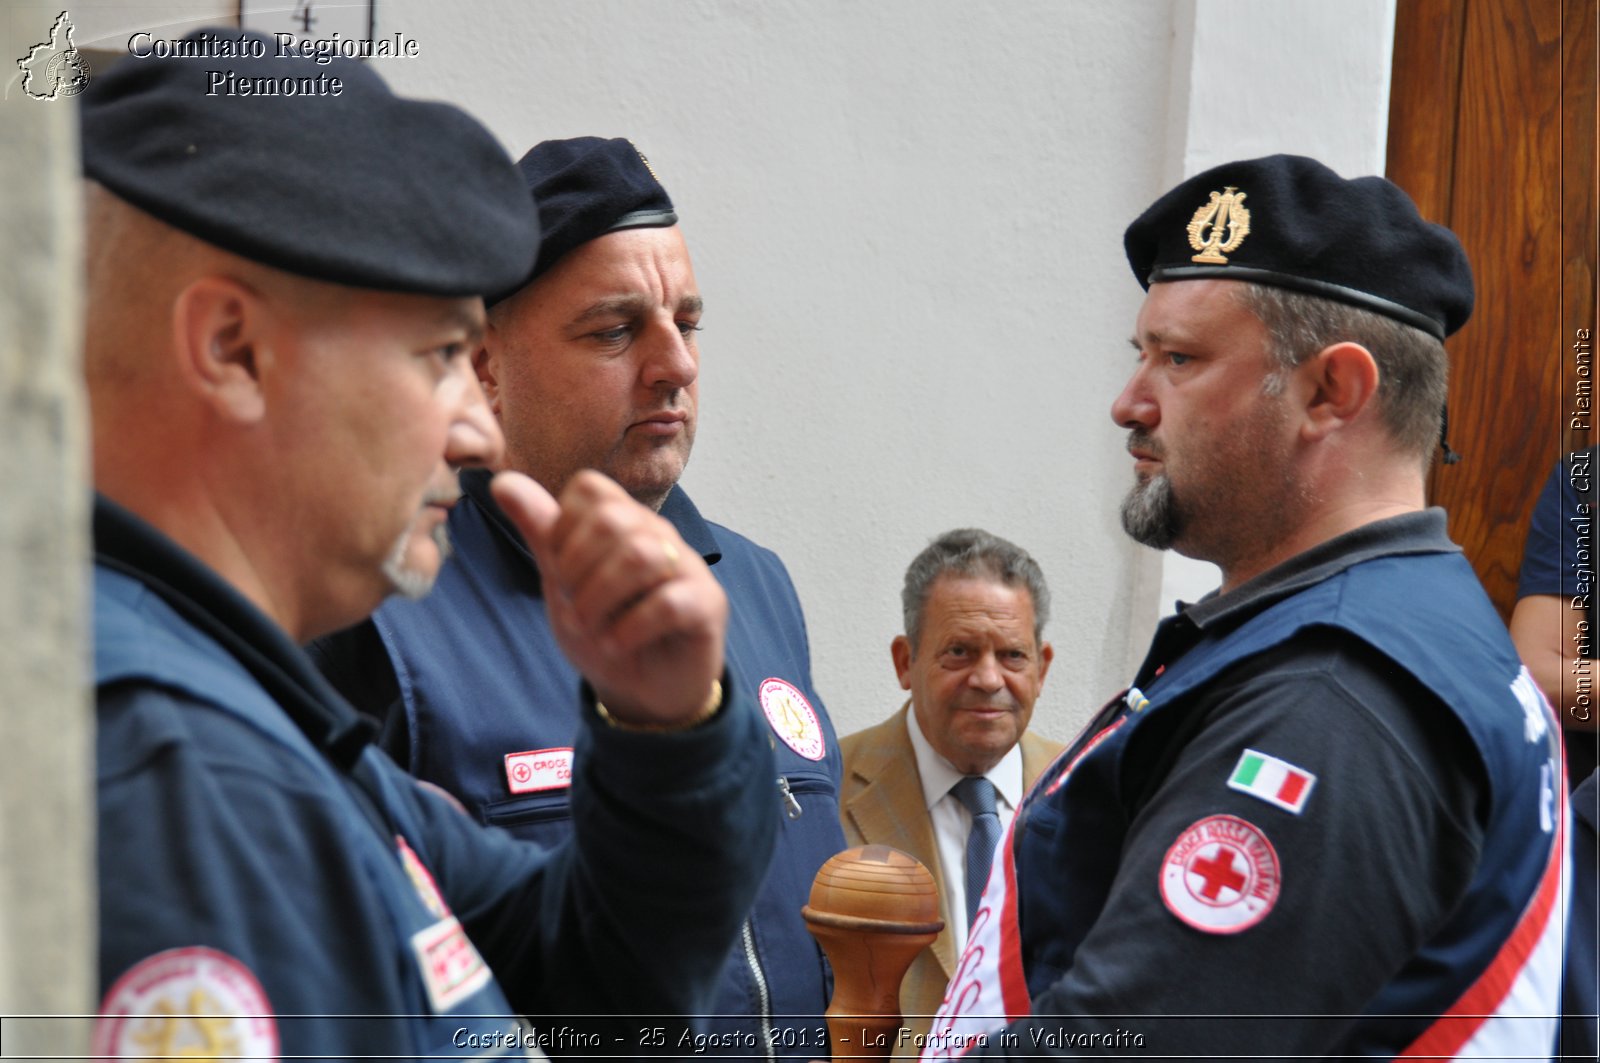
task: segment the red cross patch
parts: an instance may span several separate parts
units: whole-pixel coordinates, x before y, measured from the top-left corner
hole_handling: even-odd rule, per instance
[[[1256,925],[1271,911],[1281,891],[1281,871],[1276,851],[1264,833],[1248,821],[1229,815],[1216,815],[1199,820],[1184,831],[1168,851],[1161,866],[1159,887],[1164,904],[1183,922],[1208,934],[1234,934]]]
[[[572,747],[558,747],[507,754],[503,758],[508,790],[513,794],[539,792],[570,788],[574,754]]]

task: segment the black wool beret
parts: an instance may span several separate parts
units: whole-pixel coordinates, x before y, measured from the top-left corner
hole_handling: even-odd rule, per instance
[[[1300,156],[1279,155],[1221,165],[1189,178],[1155,202],[1126,230],[1123,247],[1140,285],[1203,278],[1237,279],[1292,289],[1361,307],[1402,321],[1442,339],[1460,328],[1470,316],[1474,297],[1470,267],[1459,241],[1448,228],[1422,220],[1414,203],[1398,186],[1380,176],[1346,180],[1318,161]]]
[[[571,249],[609,232],[631,228],[673,226],[678,219],[669,196],[642,153],[626,138],[583,137],[541,142],[526,153],[517,164],[538,211],[543,238],[536,263],[517,288],[538,278]]]
[[[343,57],[280,55],[277,40],[260,34],[210,28],[186,35],[203,52],[210,41],[230,46],[227,56],[126,57],[92,82],[80,98],[84,173],[130,203],[171,226],[235,254],[300,276],[364,288],[457,297],[496,292],[525,276],[538,251],[538,223],[512,161],[492,135],[472,117],[451,105],[400,98],[363,62]]]

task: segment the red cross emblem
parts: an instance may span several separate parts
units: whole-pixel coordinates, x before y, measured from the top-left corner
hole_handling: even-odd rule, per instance
[[[1201,819],[1182,832],[1163,859],[1159,886],[1163,902],[1176,917],[1197,930],[1215,934],[1235,934],[1256,924],[1270,912],[1281,892],[1282,878],[1276,850],[1257,826],[1235,816],[1217,815]]]
[[[510,753],[503,756],[508,789],[513,794],[560,790],[570,787],[573,751],[569,746]]]
[[[1188,885],[1194,891],[1196,877],[1200,880],[1197,896],[1206,901],[1217,902],[1223,890],[1227,890],[1234,894],[1242,893],[1248,880],[1246,875],[1237,870],[1236,851],[1225,845],[1218,845],[1213,856],[1196,858],[1190,863]]]

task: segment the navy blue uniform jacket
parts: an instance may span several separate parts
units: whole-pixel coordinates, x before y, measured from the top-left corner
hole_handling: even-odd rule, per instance
[[[1206,599],[1163,621],[1132,690],[1107,707],[1041,780],[1017,814],[1012,831],[1017,933],[1000,948],[1003,986],[1008,949],[1034,1013],[1013,1026],[1014,1043],[994,1038],[975,1055],[1145,1054],[1221,1058],[1538,1058],[1554,1043],[1564,922],[1564,809],[1557,725],[1466,561],[1446,536],[1442,509],[1379,520],[1314,547],[1231,592]]]
[[[1530,520],[1519,576],[1517,596],[1549,595],[1561,598],[1568,608],[1580,609],[1588,625],[1589,639],[1575,647],[1580,657],[1594,659],[1595,633],[1600,627],[1600,597],[1592,592],[1594,566],[1591,560],[1597,514],[1600,447],[1569,454],[1557,461],[1539,496]],[[1600,758],[1600,734],[1571,726],[1564,737],[1570,786],[1575,788],[1594,771]]]
[[[735,690],[719,715],[688,733],[647,735],[608,729],[587,711],[576,738],[572,843],[547,850],[475,824],[448,799],[411,779],[369,742],[370,728],[322,679],[280,628],[190,555],[129,513],[102,499],[97,504],[95,594],[102,1016],[97,1025],[97,1048],[122,1052],[161,1047],[291,1056],[400,1058],[525,1047],[533,1034],[507,1016],[532,1015],[551,1055],[580,1047],[565,1038],[593,1013],[686,1014],[705,1010],[718,969],[770,856],[772,829],[771,756],[749,699]],[[644,1052],[610,1037],[640,1037],[637,1023],[593,1026],[608,1039],[587,1049],[621,1056]],[[232,1014],[206,1024],[182,1018],[205,1010]]]
[[[1600,846],[1597,842],[1597,832],[1600,828],[1600,772],[1592,772],[1571,795],[1573,840],[1572,847],[1573,868],[1570,917],[1563,990],[1563,1017],[1558,1052],[1563,1058],[1594,1059],[1600,1046],[1600,957],[1600,892],[1596,881],[1600,860]]]
[[[554,844],[572,830],[564,766],[579,726],[576,697],[579,681],[550,632],[536,567],[522,540],[488,493],[488,474],[471,470],[461,477],[466,495],[451,513],[448,527],[455,551],[431,595],[419,602],[390,600],[367,623],[319,644],[313,652],[329,677],[358,706],[387,721],[383,744],[410,772],[451,792],[484,822],[503,826],[519,836]],[[837,809],[842,763],[831,724],[813,686],[802,610],[785,568],[774,553],[702,518],[682,489],[674,489],[660,512],[706,560],[731,600],[726,653],[732,689],[764,710],[777,763],[766,808],[780,826],[776,856],[722,973],[710,1028],[725,1035],[721,1048],[740,1055],[816,1058],[828,1055],[824,1019],[830,977],[825,960],[799,914],[820,864],[846,846]]]

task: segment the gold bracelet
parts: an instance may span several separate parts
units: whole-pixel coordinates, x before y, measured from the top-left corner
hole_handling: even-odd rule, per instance
[[[597,713],[609,727],[622,731],[652,733],[669,733],[688,730],[696,727],[708,720],[719,711],[723,703],[723,689],[720,679],[714,679],[710,692],[703,706],[689,720],[660,723],[635,723],[617,719],[596,697],[594,704]]]

